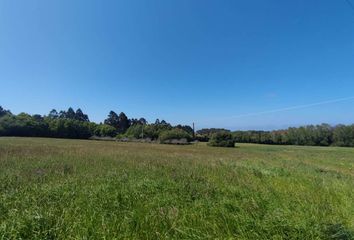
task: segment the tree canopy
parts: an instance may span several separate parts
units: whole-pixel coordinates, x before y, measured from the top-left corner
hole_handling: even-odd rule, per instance
[[[22,136],[45,137],[72,138],[86,139],[92,136],[105,137],[115,137],[117,135],[130,138],[147,138],[154,140],[165,138],[184,136],[188,136],[188,140],[193,140],[189,136],[193,136],[193,129],[187,125],[180,125],[173,126],[164,120],[157,119],[154,123],[148,123],[145,118],[129,118],[123,111],[118,115],[115,111],[110,111],[103,124],[98,124],[90,121],[88,116],[79,107],[76,111],[71,107],[66,110],[57,111],[56,109],[52,109],[47,115],[42,116],[38,114],[31,115],[26,113],[14,114],[0,106],[0,136]],[[196,132],[196,140],[211,141],[211,146],[216,142],[230,142],[234,141],[242,143],[277,144],[299,145],[322,146],[345,146],[354,147],[354,125],[342,125],[332,126],[328,124],[323,124],[319,125],[311,125],[272,131],[236,131],[232,132],[226,129],[218,128],[202,129]]]
[[[129,119],[123,111],[118,115],[115,111],[110,111],[103,124],[98,124],[90,121],[88,116],[79,107],[76,111],[70,107],[66,110],[60,110],[52,109],[47,115],[43,116],[37,114],[33,115],[22,113],[14,116],[11,112],[0,107],[0,136],[23,136],[46,137],[69,138],[87,139],[92,136],[103,137],[114,137],[118,135],[133,138],[148,138],[156,141],[163,132],[174,128],[181,129],[188,134],[191,128],[188,126],[179,125],[175,127],[163,120],[150,125],[145,118],[135,118]]]

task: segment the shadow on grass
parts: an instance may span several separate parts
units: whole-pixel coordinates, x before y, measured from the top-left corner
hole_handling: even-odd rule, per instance
[[[326,229],[325,231],[326,239],[345,240],[353,240],[354,238],[354,232],[348,229],[342,224],[338,223],[340,224],[329,224]]]

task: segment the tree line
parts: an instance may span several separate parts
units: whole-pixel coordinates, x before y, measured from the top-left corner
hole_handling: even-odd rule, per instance
[[[25,113],[21,113],[17,115],[11,113],[11,111],[4,109],[0,106],[0,136],[19,136],[42,137],[68,138],[79,139],[87,139],[93,136],[104,137],[133,138],[148,138],[152,140],[157,140],[163,132],[171,132],[165,133],[164,137],[176,138],[181,137],[191,140],[193,135],[193,130],[190,126],[184,125],[173,126],[165,121],[157,119],[154,123],[149,124],[145,118],[135,118],[129,119],[123,111],[119,114],[111,110],[107,117],[103,122],[98,124],[90,121],[88,115],[84,113],[80,108],[75,111],[71,106],[67,111],[58,111],[54,109],[50,111],[47,115],[42,116],[37,114],[33,115]]]
[[[332,126],[328,124],[323,124],[319,125],[312,125],[297,127],[298,128],[292,127],[284,130],[266,131],[237,131],[233,133],[236,141],[246,143],[274,144],[291,145],[323,146],[339,146],[354,147],[354,125],[341,125]]]
[[[196,132],[198,139],[208,141],[214,133],[226,132],[231,133],[235,141],[239,143],[275,144],[280,145],[295,145],[318,146],[333,146],[354,147],[354,125],[341,125],[332,126],[328,124],[321,124],[319,125],[310,125],[298,127],[292,127],[283,130],[265,131],[256,131],[252,130],[248,131],[236,131],[232,132],[224,129],[203,129]]]
[[[102,137],[111,137],[137,139],[147,139],[164,141],[168,142],[172,139],[182,139],[190,140],[209,141],[214,134],[214,140],[218,141],[231,142],[230,135],[233,137],[232,141],[240,143],[275,144],[284,145],[332,146],[341,146],[354,147],[354,125],[340,125],[332,126],[328,124],[302,126],[297,128],[293,127],[284,130],[264,131],[236,131],[232,132],[226,129],[218,128],[201,129],[194,134],[194,130],[189,125],[179,125],[173,126],[169,123],[163,120],[158,119],[152,123],[148,123],[145,118],[128,118],[124,112],[118,114],[114,111],[110,111],[106,119],[101,123],[90,122],[88,115],[79,108],[75,111],[72,107],[65,111],[58,111],[54,109],[44,116],[36,114],[32,115],[26,113],[14,114],[0,106],[0,136],[20,136],[45,137],[87,139],[93,136]]]

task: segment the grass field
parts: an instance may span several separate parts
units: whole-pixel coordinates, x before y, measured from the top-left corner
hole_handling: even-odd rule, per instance
[[[127,143],[31,138],[0,138],[0,239],[271,239],[354,239],[354,148],[340,148],[252,145],[240,144],[234,149],[208,147],[204,144],[181,146],[135,143]]]

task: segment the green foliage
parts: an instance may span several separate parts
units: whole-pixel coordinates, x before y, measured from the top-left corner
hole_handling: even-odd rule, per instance
[[[80,121],[89,122],[89,120],[88,115],[84,114],[80,108],[76,110],[74,119]]]
[[[137,118],[133,118],[129,120],[129,124],[130,126],[138,124],[142,125],[146,125],[147,124],[147,120],[145,118],[135,119]]]
[[[124,135],[129,138],[133,138],[137,139],[142,138],[143,131],[143,127],[144,128],[146,127],[141,124],[133,124],[135,125],[131,125],[127,130]],[[146,138],[147,135],[144,134]]]
[[[192,136],[193,136],[194,132],[192,127],[187,125],[178,125],[176,126],[175,127],[175,128],[183,130]]]
[[[73,108],[70,107],[63,118],[71,119],[75,119],[76,117],[75,110],[74,112]]]
[[[210,138],[209,136],[205,135],[203,135],[197,134],[195,137],[196,140],[200,142],[208,142]]]
[[[45,136],[48,132],[48,125],[43,118],[36,118],[30,115],[22,113],[18,115],[11,115],[7,114],[0,118],[0,136]]]
[[[120,133],[125,133],[127,129],[128,129],[130,124],[129,120],[125,114],[123,113],[125,112],[121,112],[118,117],[119,118],[118,131]]]
[[[57,119],[59,116],[59,114],[56,109],[53,109],[49,112],[48,117],[48,118],[53,119]]]
[[[114,111],[110,111],[108,117],[103,124],[97,124],[89,121],[89,117],[79,108],[75,111],[71,107],[66,111],[59,111],[52,109],[47,116],[42,116],[37,114],[31,115],[24,113],[13,115],[10,111],[5,109],[0,106],[0,136],[28,136],[45,137],[74,138],[85,139],[95,135],[102,137],[109,136],[113,137],[118,133],[121,137],[136,138],[141,138],[144,131],[144,138],[148,138],[152,140],[157,140],[162,133],[174,129],[179,129],[185,131],[190,135],[194,135],[191,126],[183,125],[172,126],[164,120],[157,119],[154,124],[148,124],[145,118],[135,119],[129,119],[122,111],[118,116]],[[236,142],[247,143],[293,145],[329,146],[354,147],[354,125],[339,125],[333,127],[327,124],[313,125],[303,126],[296,128],[289,128],[284,130],[268,131],[236,131],[232,133]],[[212,135],[215,133],[231,132],[228,130],[216,128],[198,130],[193,138],[200,141],[209,141]]]
[[[212,135],[208,143],[209,146],[220,147],[235,147],[235,142],[234,138],[231,133],[227,132],[217,132],[213,134]]]
[[[17,115],[12,115],[11,112],[0,107],[0,136],[29,136],[46,137],[69,138],[87,139],[94,135],[101,137],[114,137],[118,133],[121,137],[142,138],[142,125],[144,125],[144,138],[149,138],[155,141],[163,131],[173,129],[170,124],[163,120],[157,124],[150,124],[149,126],[144,118],[136,119],[129,119],[123,112],[118,115],[112,111],[110,113],[104,124],[97,124],[89,121],[88,116],[82,112],[80,108],[75,111],[71,107],[66,111],[59,111],[52,109],[47,116],[43,117],[39,115],[34,115],[32,116],[24,113]],[[189,127],[179,125],[178,128],[186,129],[190,131]]]
[[[8,114],[0,118],[0,136],[22,136],[45,137],[72,138],[84,139],[88,138],[92,135],[94,126],[92,126],[92,123],[80,121],[79,120],[62,118],[51,118],[47,117],[45,118],[39,115],[33,115],[33,116],[23,113],[16,115],[10,115]]]
[[[164,121],[161,122],[161,123],[158,121],[160,123],[156,124],[157,123],[153,124],[145,125],[144,130],[144,136],[145,138],[149,138],[153,140],[154,140],[158,139],[161,133],[172,129],[172,126]]]
[[[158,138],[160,131],[164,131],[160,129],[159,129],[157,125],[151,124],[144,126],[144,136],[145,138],[149,138],[153,140],[156,140]]]
[[[77,120],[73,119],[46,119],[46,121],[49,127],[49,131],[48,136],[61,138],[86,139],[93,135],[92,131],[92,127],[90,123]]]
[[[226,129],[220,128],[206,128],[196,131],[196,139],[199,141],[204,142],[208,142],[213,134],[215,133],[226,132],[231,132],[231,131]]]
[[[89,122],[89,120],[88,115],[83,113],[81,109],[79,107],[75,112],[73,108],[70,107],[67,111],[60,111],[58,114],[57,110],[53,109],[50,111],[47,117],[51,119],[58,119],[56,118],[65,119],[69,119],[81,121],[85,122]]]
[[[118,133],[121,134],[125,133],[127,129],[128,129],[130,125],[130,121],[123,111],[118,116],[114,111],[110,111],[109,115],[108,115],[107,119],[103,120],[106,125],[109,125],[115,128]]]
[[[0,105],[0,117],[2,117],[6,115],[11,115],[11,112],[8,110],[3,109],[2,105],[1,107]]]
[[[159,135],[159,139],[160,143],[167,143],[169,139],[170,140],[177,140],[186,139],[187,141],[191,141],[192,139],[192,135],[187,132],[183,130],[178,128],[175,128],[173,129],[161,132]]]
[[[119,118],[117,114],[113,111],[110,111],[109,115],[108,115],[107,119],[104,120],[104,124],[112,126],[117,129],[118,129],[119,123]]]
[[[94,135],[102,137],[114,137],[117,133],[116,129],[113,127],[109,125],[105,124],[100,124],[96,126],[94,131]]]
[[[174,139],[186,138],[189,142],[191,138],[191,134],[183,130],[177,126],[173,128],[171,125],[162,120],[161,122],[159,121],[155,121],[159,123],[151,124],[142,125],[139,121],[135,124],[130,126],[125,133],[125,134],[120,135],[121,139],[125,137],[138,139],[144,137],[144,138],[148,138],[154,140],[161,139],[161,135],[163,138],[167,136],[174,136]]]
[[[352,134],[353,126],[347,126],[341,125],[334,127],[327,124],[323,124],[319,125],[314,125],[304,126],[296,128],[289,128],[285,130],[267,131],[240,131],[232,132],[237,142],[250,143],[270,144],[297,145],[320,146],[328,146],[332,145],[339,146],[354,146],[354,134]]]
[[[354,125],[347,126],[343,125],[338,125],[334,130],[333,135],[334,145],[339,146],[345,146],[354,147]]]

